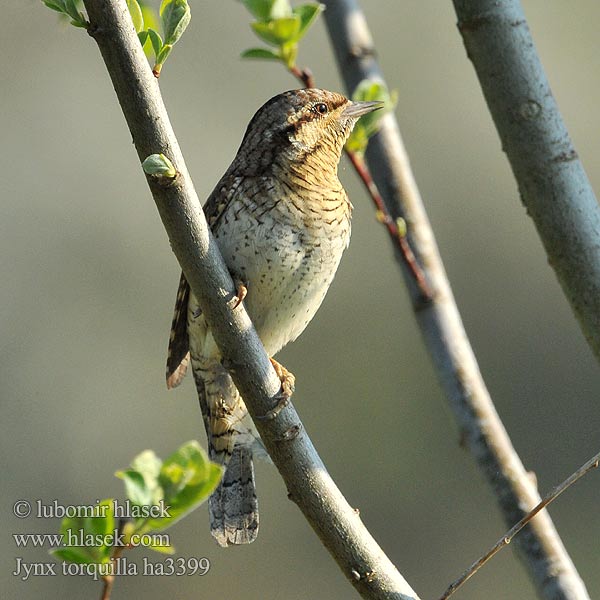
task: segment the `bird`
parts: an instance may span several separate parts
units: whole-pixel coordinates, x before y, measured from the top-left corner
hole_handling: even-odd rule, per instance
[[[269,356],[273,356],[302,333],[323,301],[349,241],[352,206],[337,174],[342,149],[360,116],[382,107],[380,102],[352,101],[341,94],[321,89],[310,88],[286,91],[268,100],[251,119],[235,158],[204,204],[206,219],[232,277],[238,286],[238,301],[243,303]],[[265,453],[242,398],[227,370],[197,301],[183,273],[180,280],[170,335],[166,375],[168,388],[174,388],[182,381],[190,362],[207,435],[209,458],[225,468],[222,480],[208,501],[211,534],[222,547],[252,543],[258,535],[259,518],[252,455]],[[280,400],[287,400],[294,390],[295,377],[272,357],[270,359],[281,382]]]

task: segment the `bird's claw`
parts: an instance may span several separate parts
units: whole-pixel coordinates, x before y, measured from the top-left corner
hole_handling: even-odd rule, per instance
[[[236,281],[236,296],[232,300],[233,303],[232,310],[235,310],[242,303],[246,296],[248,292],[247,287],[244,283],[240,281]]]
[[[281,383],[281,390],[275,397],[277,404],[264,415],[257,417],[261,420],[271,420],[277,417],[282,410],[287,406],[295,388],[295,376],[279,363],[272,358],[270,360]]]

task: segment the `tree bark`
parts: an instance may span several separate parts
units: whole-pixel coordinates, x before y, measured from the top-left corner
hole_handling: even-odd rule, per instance
[[[519,188],[521,199],[534,223],[559,282],[596,357],[600,359],[600,207],[561,116],[545,74],[519,1],[453,0],[460,30],[468,55],[474,66],[489,109]]]

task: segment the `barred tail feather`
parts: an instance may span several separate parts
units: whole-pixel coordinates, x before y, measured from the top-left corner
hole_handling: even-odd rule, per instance
[[[211,460],[225,467],[224,477],[209,499],[208,506],[211,533],[221,547],[252,543],[257,537],[259,524],[258,505],[255,484],[253,462],[253,447],[260,447],[245,406],[230,376],[219,363],[201,365],[199,361],[192,360],[193,371],[207,434],[209,454]]]
[[[258,505],[255,486],[252,450],[246,446],[238,445],[234,447],[221,483],[209,499],[209,514],[211,533],[219,545],[225,547],[231,545],[248,544],[254,541],[258,535],[259,520]]]

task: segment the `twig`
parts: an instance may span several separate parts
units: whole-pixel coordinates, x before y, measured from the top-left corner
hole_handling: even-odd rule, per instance
[[[541,502],[526,515],[516,524],[501,538],[496,543],[492,548],[476,561],[455,581],[449,586],[439,600],[445,600],[452,595],[491,558],[503,548],[510,544],[512,540],[531,520],[534,516],[559,497],[562,493],[590,471],[598,467],[600,463],[600,453],[598,453],[583,465],[575,472],[563,482],[553,489],[543,498]]]
[[[407,239],[406,230],[401,231],[398,225],[399,218],[395,220],[391,217],[380,193],[363,158],[360,154],[346,150],[347,155],[367,190],[377,210],[378,219],[387,229],[393,244],[399,246],[402,259],[417,284],[422,296],[421,303],[426,303],[432,301],[432,293],[428,284],[423,270],[418,263]]]
[[[468,55],[474,66],[489,109],[519,188],[521,199],[533,221],[561,286],[596,357],[600,360],[600,207],[562,119],[539,58],[519,0],[453,0],[458,24]]]
[[[103,585],[101,600],[108,600],[110,599],[115,580],[115,575],[111,573],[102,577]],[[118,561],[125,547],[120,545],[115,545],[111,557],[114,560],[110,563],[113,565],[118,565]],[[118,525],[117,538],[118,539],[122,533],[127,522],[127,518],[121,518]]]
[[[399,255],[412,275],[421,293],[421,303],[430,302],[432,294],[424,273],[417,261],[411,248],[405,232],[401,232],[398,226],[398,220],[391,217],[378,189],[364,160],[362,155],[344,148],[346,154],[363,184],[377,211],[377,219],[386,227],[393,245],[399,250]],[[315,87],[315,82],[310,68],[300,68],[295,65],[287,69],[306,87],[311,88]]]
[[[407,235],[412,249],[433,291],[433,300],[424,306],[419,302],[420,293],[411,274],[407,273],[404,264],[400,262],[415,309],[415,315],[440,382],[455,416],[463,438],[492,488],[509,528],[540,501],[535,485],[522,464],[494,407],[462,323],[421,197],[413,175],[394,115],[389,113],[382,118],[379,133],[371,139],[366,154],[366,159],[392,218],[403,217],[407,223]],[[516,541],[541,597],[556,600],[588,600],[589,596],[548,514],[544,512],[538,516]],[[349,91],[365,78],[382,78],[373,43],[365,18],[356,0],[323,0],[326,6],[324,14],[340,70]]]
[[[306,68],[300,68],[296,65],[289,67],[290,73],[296,77],[306,88],[314,88],[315,86],[314,78],[310,69]]]
[[[210,232],[165,109],[156,79],[152,75],[129,16],[125,0],[84,0],[91,24],[89,31],[99,45],[141,161],[153,153],[162,153],[170,159],[179,174],[171,185],[162,185],[149,177],[148,182],[175,254],[210,326],[215,341],[232,369],[232,375],[269,453],[285,482],[290,494],[348,579],[363,598],[387,600],[416,600],[417,596],[378,545],[331,479],[290,402],[275,419],[268,421],[256,419],[256,415],[264,415],[276,404],[280,381],[242,305],[233,310],[227,301],[235,297],[236,289]]]

